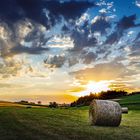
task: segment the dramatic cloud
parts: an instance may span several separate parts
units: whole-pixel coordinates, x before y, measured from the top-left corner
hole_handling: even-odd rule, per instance
[[[89,33],[88,29],[86,32],[86,30],[82,32],[80,32],[76,30],[74,30],[71,36],[74,40],[75,47],[74,47],[73,51],[81,51],[83,48],[88,47],[95,47],[93,46],[97,44],[97,39],[94,37],[88,37]]]
[[[92,52],[90,52],[82,56],[83,60],[84,59],[83,63],[87,64],[91,64],[90,63],[95,61],[97,57],[97,55]]]
[[[115,28],[122,30],[123,30],[134,27],[138,26],[140,25],[135,24],[136,16],[137,15],[130,15],[132,16],[127,16],[129,17],[125,16],[117,23],[117,27]]]
[[[36,28],[27,20],[28,21],[21,21],[18,23],[16,23],[16,25],[15,32],[12,31],[7,24],[3,23],[1,23],[0,30],[1,35],[0,38],[0,47],[1,57],[11,56],[17,53],[22,53],[27,52],[32,54],[38,51],[39,51],[40,54],[40,50],[44,50],[46,49],[41,47],[46,43],[44,42],[49,40],[48,39],[47,37],[46,39],[42,33],[41,25],[40,27],[39,24],[37,28]],[[31,45],[27,46],[31,48],[23,47],[27,45],[25,44],[29,44]],[[28,39],[27,41],[27,37],[28,35]],[[34,28],[36,29],[31,29]],[[34,33],[34,38],[33,36]],[[32,51],[34,52],[31,52]]]
[[[49,10],[52,17],[59,17],[61,14],[66,20],[75,19],[81,16],[87,9],[88,8],[95,6],[94,2],[90,3],[92,2],[84,1],[70,1],[66,2],[52,1],[48,1],[50,2],[46,2],[46,9]]]
[[[81,16],[81,14],[85,12],[89,7],[95,6],[93,2],[91,3],[87,1],[67,1],[63,2],[56,0],[52,1],[36,0],[6,0],[0,4],[0,20],[2,21],[2,25],[0,29],[1,32],[3,32],[3,36],[1,36],[8,39],[3,41],[2,40],[1,50],[6,50],[3,52],[9,51],[9,47],[6,46],[10,46],[11,50],[17,53],[28,52],[26,53],[36,54],[41,52],[41,50],[45,50],[46,49],[40,47],[46,44],[50,37],[46,38],[42,32],[41,26],[43,26],[49,29],[61,21],[62,17],[67,21],[71,19],[74,20]],[[25,44],[21,44],[23,41],[27,42],[31,41],[33,42],[31,48],[24,47],[24,45]],[[21,45],[19,44],[23,45],[23,47],[17,47]],[[70,10],[73,9],[72,11]],[[46,30],[45,28],[44,31]],[[34,48],[37,47],[39,48]]]
[[[134,42],[139,40],[140,38],[140,31],[137,35],[137,36],[134,41]]]
[[[22,53],[33,54],[40,54],[44,51],[48,51],[48,48],[38,47],[33,47],[35,48],[31,47],[32,48],[22,46],[18,46],[11,49],[11,51],[12,54],[18,54]]]
[[[69,58],[68,61],[69,67],[71,67],[79,63],[79,60],[77,56],[73,56]]]
[[[45,60],[44,59],[44,64],[47,64],[45,66],[49,68],[58,68],[62,67],[65,61],[65,56],[61,55],[63,56],[59,55],[60,56],[55,55],[55,56],[52,57],[52,56]]]
[[[129,47],[129,56],[132,57],[138,57],[139,60],[140,52],[140,46],[139,48],[140,44],[140,33],[138,33],[136,37],[131,43]]]
[[[51,49],[57,49],[55,48],[65,50],[71,49],[75,46],[73,46],[73,42],[71,38],[68,36],[58,35],[60,36],[55,35],[54,36],[50,38],[50,39],[47,43],[48,47]]]
[[[8,78],[13,76],[14,77],[19,75],[19,72],[22,68],[22,64],[23,66],[22,62],[16,62],[13,60],[5,60],[5,62],[1,63],[0,64],[0,78]]]
[[[92,32],[100,32],[102,34],[106,34],[106,29],[111,27],[111,24],[108,17],[104,15],[100,15],[102,16],[96,16],[92,21],[92,23],[91,28]]]
[[[136,6],[140,8],[140,1],[138,0],[135,1]]]
[[[86,69],[73,72],[71,74],[75,76],[77,79],[82,81],[83,80],[87,81],[92,80],[94,79],[95,81],[106,80],[117,80],[115,79],[120,78],[134,74],[134,72],[131,72],[133,71],[127,69],[123,64],[115,62],[110,62],[112,63],[104,63],[95,65],[95,67],[91,68],[86,68]]]
[[[13,82],[16,86],[20,83],[24,86],[24,90],[21,88],[13,90],[13,94],[25,93],[34,94],[32,92],[46,94],[58,93],[56,94],[65,93],[69,93],[66,91],[75,88],[77,89],[85,85],[91,81],[99,81],[106,80],[113,81],[112,86],[113,89],[117,89],[122,88],[127,89],[140,89],[139,85],[140,62],[139,64],[140,56],[140,29],[139,0],[126,0],[125,4],[121,1],[117,2],[113,1],[97,0],[20,0],[6,0],[1,2],[0,7],[0,80],[1,78],[0,87],[0,97],[3,91],[8,94],[12,86],[14,87]],[[29,89],[25,87],[32,85]],[[67,84],[63,87],[63,82]]]
[[[106,41],[105,44],[112,44],[118,42],[123,35],[124,31],[127,29],[140,26],[140,24],[135,24],[136,16],[137,15],[132,15],[130,16],[125,16],[118,22],[117,23],[116,28],[115,26],[115,31],[110,35],[109,36]]]
[[[90,3],[87,1],[73,1],[61,2],[57,0],[52,1],[36,0],[6,0],[2,2],[0,6],[0,18],[5,21],[9,23],[7,24],[10,24],[19,20],[27,18],[32,20],[36,22],[45,26],[46,27],[53,26],[60,17],[62,15],[64,18],[69,19],[74,19],[78,17],[88,8],[94,6],[94,2]],[[47,14],[48,12],[48,16]],[[70,11],[72,12],[69,12]]]

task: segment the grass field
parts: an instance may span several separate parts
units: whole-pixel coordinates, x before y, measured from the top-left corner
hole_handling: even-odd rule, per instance
[[[120,106],[125,106],[129,108],[129,110],[140,110],[140,94],[135,94],[137,95],[128,96],[121,98],[122,99],[118,102],[122,105]]]
[[[118,127],[105,127],[91,126],[88,121],[88,107],[78,108],[60,109],[38,108],[34,108],[28,109],[24,107],[18,106],[13,107],[15,106],[10,107],[6,106],[0,107],[0,140],[139,140],[140,138],[140,111],[137,106],[139,106],[139,104],[131,104],[135,102],[135,98],[137,100],[139,96],[137,97],[131,96],[132,98],[128,97],[123,98],[120,102],[123,104],[127,102],[127,106],[131,106],[128,114],[123,115],[122,122],[120,126]],[[129,105],[128,102],[133,98],[133,102],[132,101]]]

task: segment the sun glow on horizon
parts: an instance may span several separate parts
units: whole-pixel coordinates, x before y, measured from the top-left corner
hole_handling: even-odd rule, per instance
[[[88,95],[92,92],[93,93],[97,93],[97,94],[103,91],[112,90],[109,88],[110,82],[111,81],[101,81],[97,82],[93,81],[89,81],[87,85],[85,85],[85,90],[81,92],[75,93],[75,96],[79,96],[77,97]]]

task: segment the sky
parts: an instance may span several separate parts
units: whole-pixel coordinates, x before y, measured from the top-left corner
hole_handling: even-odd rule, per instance
[[[69,0],[2,0],[0,6],[0,100],[14,101],[25,100],[37,102],[39,100],[46,104],[51,101],[55,101],[61,103],[68,103],[75,100],[79,96],[87,95],[91,92],[97,92],[109,90],[125,90],[129,92],[136,91],[140,91],[140,0]]]

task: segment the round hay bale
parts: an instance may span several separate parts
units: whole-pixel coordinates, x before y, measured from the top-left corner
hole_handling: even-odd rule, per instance
[[[33,106],[30,105],[26,106],[27,109],[32,108],[32,107]]]
[[[122,115],[122,110],[120,105],[119,104],[119,103],[113,101],[103,100],[93,100],[91,104],[90,105],[89,114],[89,118],[92,125],[107,126],[119,126],[121,121]]]
[[[128,114],[128,108],[126,107],[122,107],[122,113]]]

